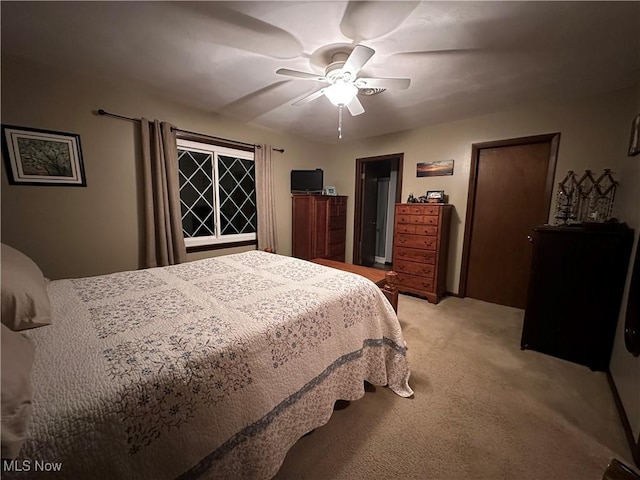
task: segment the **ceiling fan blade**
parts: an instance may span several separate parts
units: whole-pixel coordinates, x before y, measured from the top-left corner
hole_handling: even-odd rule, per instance
[[[405,90],[410,86],[411,80],[407,78],[358,78],[355,85],[359,88],[381,88],[388,89]]]
[[[291,105],[298,106],[311,102],[317,98],[318,98],[324,94],[324,88],[321,89],[316,91],[298,100]]]
[[[352,116],[356,116],[361,114],[365,112],[364,108],[359,100],[356,95],[356,97],[354,97],[350,103],[346,105],[347,108]]]
[[[442,56],[465,55],[479,53],[477,52],[485,53],[489,51],[488,49],[478,48],[461,48],[457,49],[439,49],[420,51],[406,51],[393,54],[388,58],[400,57],[415,58],[431,56],[433,57],[438,56]]]
[[[369,60],[375,52],[374,50],[370,48],[363,45],[356,45],[351,53],[347,59],[341,70],[343,73],[350,72],[354,77]]]
[[[231,9],[234,7],[217,2],[165,2],[154,4],[145,2],[138,10],[142,12],[146,11],[145,17],[133,17],[154,19],[159,22],[158,28],[164,29],[168,32],[174,32],[176,28],[189,33],[191,39],[235,48],[275,58],[295,58],[303,53],[303,47],[297,38],[285,30],[247,14]],[[136,29],[140,28],[139,24],[135,24]],[[171,38],[172,33],[166,33]]]
[[[245,122],[254,120],[261,116],[270,112],[283,105],[289,105],[292,100],[309,92],[309,85],[304,82],[293,82],[288,79],[282,79],[275,83],[254,91],[232,102],[221,107],[220,113],[230,116]]]
[[[376,39],[397,29],[409,16],[413,11],[422,2],[416,1],[411,1],[393,2],[352,0],[347,5],[340,24],[340,28],[343,34],[356,42],[367,39]]]
[[[276,71],[277,74],[289,76],[304,79],[314,80],[327,82],[327,80],[324,76],[308,72],[304,72],[285,68],[281,68]]]

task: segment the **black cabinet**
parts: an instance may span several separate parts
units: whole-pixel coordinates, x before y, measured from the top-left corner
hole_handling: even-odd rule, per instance
[[[534,228],[532,233],[533,251],[531,272],[520,348],[534,350],[587,366],[594,370],[608,370],[633,239],[633,231],[624,224],[584,224],[576,226],[542,226]]]

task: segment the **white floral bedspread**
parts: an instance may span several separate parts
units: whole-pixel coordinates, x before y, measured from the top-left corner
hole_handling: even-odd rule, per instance
[[[362,277],[293,258],[254,251],[171,266],[95,277],[50,282],[49,293],[54,311],[53,324],[27,333],[36,342],[36,364],[32,376],[35,392],[31,437],[23,449],[19,461],[30,465],[30,471],[6,477],[50,478],[36,467],[60,469],[53,479],[271,478],[278,470],[287,452],[299,437],[329,420],[335,399],[355,400],[364,394],[363,381],[388,386],[400,396],[411,396],[405,344],[396,315],[378,287]]]

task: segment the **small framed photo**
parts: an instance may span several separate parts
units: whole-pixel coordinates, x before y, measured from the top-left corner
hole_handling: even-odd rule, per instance
[[[15,185],[82,186],[86,186],[80,142],[80,137],[76,134],[6,125],[2,125],[2,146],[6,164],[9,183]]]
[[[427,191],[426,194],[427,203],[444,203],[444,191],[442,190],[438,190],[436,191]]]
[[[336,190],[336,187],[332,186],[326,186],[325,189],[325,195],[337,196]]]
[[[635,117],[632,123],[631,133],[630,138],[629,145],[628,156],[634,156],[640,154],[640,114]]]

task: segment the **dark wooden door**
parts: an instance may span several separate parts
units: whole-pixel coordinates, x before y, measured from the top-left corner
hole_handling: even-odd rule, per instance
[[[494,303],[520,308],[525,308],[532,250],[528,239],[533,227],[547,222],[552,188],[559,134],[525,138],[489,144],[474,145],[473,153],[463,259],[462,294],[474,298]]]

